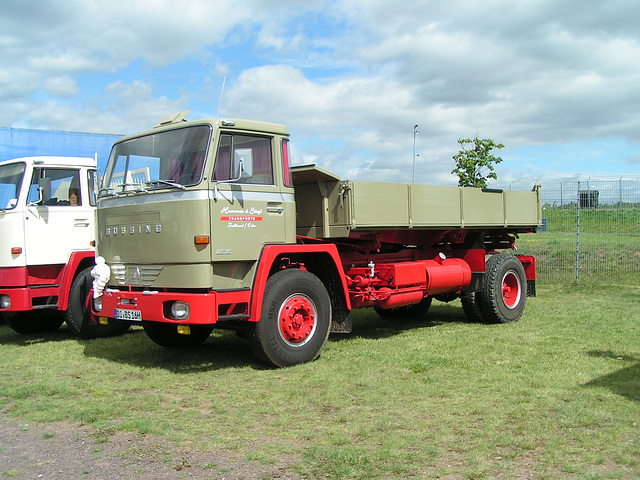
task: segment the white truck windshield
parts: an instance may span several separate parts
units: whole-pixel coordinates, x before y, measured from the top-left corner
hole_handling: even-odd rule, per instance
[[[203,168],[211,131],[211,127],[204,125],[199,125],[142,136],[114,145],[107,166],[100,194],[116,194],[128,191],[145,191],[150,189],[172,187],[181,188],[199,183],[203,177]]]
[[[20,189],[25,170],[25,163],[19,162],[0,165],[0,210],[8,210],[16,207]]]

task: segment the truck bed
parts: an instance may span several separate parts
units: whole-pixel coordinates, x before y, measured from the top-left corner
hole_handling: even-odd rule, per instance
[[[507,230],[514,232],[534,231],[541,224],[540,192],[537,188],[533,192],[492,190],[474,188],[341,180],[336,176],[314,165],[292,167],[292,173],[297,205],[297,235],[319,238],[346,238],[353,232],[407,229],[440,230],[444,229]]]

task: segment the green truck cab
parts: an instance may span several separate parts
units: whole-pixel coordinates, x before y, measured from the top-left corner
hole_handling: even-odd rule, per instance
[[[382,316],[400,317],[425,313],[433,298],[448,300],[461,297],[466,314],[478,321],[501,322],[518,320],[523,311],[526,296],[535,292],[535,258],[496,253],[512,247],[519,233],[533,232],[540,223],[540,192],[512,192],[343,180],[315,166],[290,167],[288,133],[285,126],[252,121],[215,119],[186,122],[182,114],[165,118],[151,130],[120,139],[114,144],[98,194],[97,225],[97,262],[92,309],[98,323],[140,322],[152,341],[167,347],[186,347],[204,342],[214,327],[241,330],[260,359],[279,367],[316,359],[331,331],[350,332],[350,310],[373,306]]]

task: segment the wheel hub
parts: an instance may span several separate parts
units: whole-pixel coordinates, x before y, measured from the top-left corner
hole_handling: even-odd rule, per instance
[[[509,309],[515,308],[518,304],[520,300],[521,292],[521,288],[520,281],[517,275],[513,271],[509,271],[504,275],[502,283],[502,295],[504,303]]]
[[[284,340],[291,345],[298,346],[303,344],[311,338],[315,325],[315,309],[313,303],[305,296],[297,295],[289,298],[284,302],[280,310],[279,319],[280,332]]]

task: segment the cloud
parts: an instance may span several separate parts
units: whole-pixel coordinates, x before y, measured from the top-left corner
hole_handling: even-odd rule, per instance
[[[106,86],[99,97],[77,106],[68,102],[51,99],[44,101],[21,104],[14,109],[23,121],[12,126],[17,127],[24,127],[48,130],[60,130],[99,133],[114,133],[125,134],[148,129],[169,112],[189,110],[183,97],[172,100],[165,97],[156,97],[150,84],[139,81],[128,83],[118,81]]]
[[[44,82],[44,87],[50,97],[73,97],[78,93],[79,89],[77,82],[74,79],[67,75],[62,76],[46,78]]]
[[[405,181],[412,176],[412,126],[419,123],[421,133],[416,140],[418,181],[451,183],[452,157],[457,151],[457,138],[476,135],[497,140],[512,148],[542,145],[563,145],[615,137],[634,147],[624,158],[637,158],[640,139],[640,73],[637,67],[640,56],[640,34],[636,26],[640,5],[624,0],[585,3],[581,0],[473,1],[408,0],[392,6],[384,0],[250,0],[224,3],[205,0],[117,0],[99,3],[74,0],[62,2],[6,0],[0,22],[0,125],[125,133],[149,127],[168,112],[192,109],[192,118],[214,115],[223,77],[227,75],[221,114],[285,123],[292,133],[297,161],[313,161],[344,176]],[[585,166],[575,162],[530,162],[506,153],[498,174],[517,176],[519,170],[547,166],[558,171],[577,171]],[[617,165],[638,165],[635,159]]]

